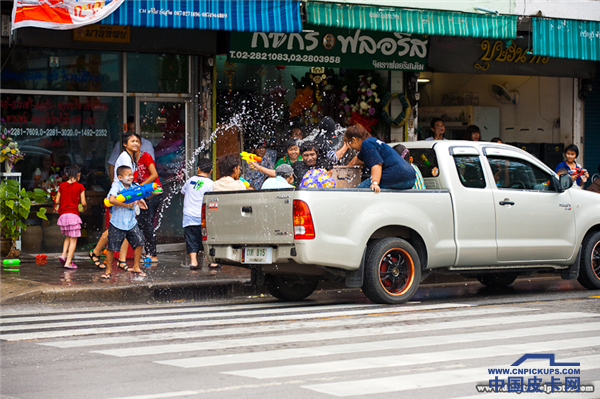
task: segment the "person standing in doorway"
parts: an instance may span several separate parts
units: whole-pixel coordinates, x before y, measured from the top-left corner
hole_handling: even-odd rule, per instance
[[[431,136],[425,139],[428,141],[433,140],[446,140],[444,136],[446,128],[445,127],[443,120],[440,118],[433,118],[431,122],[431,128],[432,136]]]

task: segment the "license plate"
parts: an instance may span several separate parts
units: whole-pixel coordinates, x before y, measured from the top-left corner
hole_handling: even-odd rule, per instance
[[[258,264],[256,263],[269,264],[272,262],[272,247],[244,247],[244,259],[243,263]]]

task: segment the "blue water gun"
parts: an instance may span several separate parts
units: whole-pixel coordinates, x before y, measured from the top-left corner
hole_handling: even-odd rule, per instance
[[[131,203],[138,200],[148,197],[154,193],[162,192],[162,188],[161,190],[156,182],[146,184],[128,188],[120,191],[116,197],[116,199],[124,203]],[[113,205],[108,198],[105,198],[104,203],[107,207],[112,207]]]

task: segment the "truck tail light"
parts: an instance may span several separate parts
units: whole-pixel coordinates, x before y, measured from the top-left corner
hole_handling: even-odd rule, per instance
[[[308,206],[304,201],[298,200],[293,200],[293,215],[294,235],[294,239],[315,239],[315,232],[311,214],[310,210]]]
[[[208,207],[208,203],[202,208],[201,219],[201,229],[202,239],[203,241],[207,241],[207,237],[206,220],[206,214]]]

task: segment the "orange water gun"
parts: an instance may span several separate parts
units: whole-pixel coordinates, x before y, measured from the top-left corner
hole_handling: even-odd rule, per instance
[[[262,161],[262,157],[258,156],[258,155],[246,152],[241,152],[240,155],[242,159],[249,163],[250,162],[255,162],[259,163]]]

